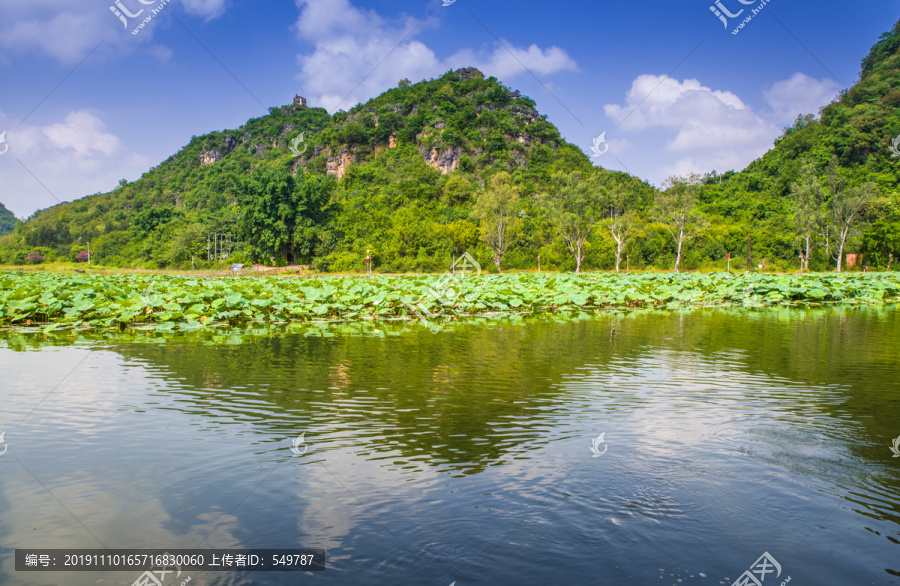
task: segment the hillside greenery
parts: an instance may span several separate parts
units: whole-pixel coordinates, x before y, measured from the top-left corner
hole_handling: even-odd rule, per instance
[[[450,71],[439,78],[415,83],[407,81],[364,104],[330,115],[322,108],[293,105],[276,108],[238,128],[192,138],[183,149],[132,183],[122,181],[117,189],[41,210],[0,239],[0,264],[24,264],[35,258],[76,261],[90,245],[92,265],[144,268],[203,268],[238,262],[311,265],[322,271],[362,271],[369,253],[378,272],[440,271],[467,250],[488,270],[541,268],[547,270],[723,268],[728,254],[736,267],[748,262],[777,270],[834,270],[839,250],[862,253],[862,264],[885,269],[900,252],[900,158],[892,157],[891,140],[900,133],[900,23],[882,36],[862,62],[860,80],[819,113],[800,116],[776,142],[773,149],[741,171],[672,178],[660,190],[629,175],[595,167],[580,149],[562,139],[556,127],[536,111],[534,101],[471,68]],[[228,258],[216,258],[207,239],[218,241],[226,234]],[[674,199],[688,206],[673,212]]]
[[[12,212],[7,209],[1,202],[0,205],[0,235],[6,234],[12,232],[19,223],[19,221]]]

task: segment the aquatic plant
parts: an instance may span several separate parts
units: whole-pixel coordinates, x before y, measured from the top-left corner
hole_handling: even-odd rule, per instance
[[[255,323],[405,319],[442,320],[473,316],[535,315],[571,312],[593,312],[614,309],[750,306],[754,307],[892,303],[900,299],[900,280],[896,273],[783,275],[765,274],[688,273],[684,274],[661,273],[513,274],[454,277],[429,275],[393,277],[265,278],[249,277],[202,278],[183,276],[63,274],[55,273],[0,274],[0,327],[128,328],[149,325],[164,328],[197,328],[216,324],[243,325]]]

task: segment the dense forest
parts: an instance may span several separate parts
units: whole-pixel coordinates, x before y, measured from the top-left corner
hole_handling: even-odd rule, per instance
[[[742,171],[669,178],[659,189],[629,175],[595,167],[580,149],[566,142],[530,99],[469,67],[418,84],[402,79],[396,88],[350,110],[331,115],[300,98],[238,128],[191,138],[188,145],[134,182],[122,181],[117,189],[39,211],[0,239],[0,264],[85,260],[89,243],[92,263],[115,267],[202,268],[235,262],[311,265],[322,271],[362,271],[369,250],[377,272],[444,271],[453,257],[469,251],[489,270],[537,268],[563,270],[596,269],[722,269],[730,253],[734,267],[744,268],[748,248],[752,264],[776,270],[840,270],[848,252],[862,253],[862,264],[884,269],[900,251],[900,157],[894,157],[892,139],[900,134],[900,23],[882,36],[862,62],[859,81],[820,112],[799,117],[766,154]],[[8,225],[0,212],[0,234]]]

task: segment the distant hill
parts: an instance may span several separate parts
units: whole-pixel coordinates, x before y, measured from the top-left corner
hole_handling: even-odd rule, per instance
[[[12,232],[15,227],[19,224],[19,221],[12,212],[7,209],[1,202],[0,204],[0,235],[6,234]]]
[[[58,258],[73,258],[90,240],[93,260],[104,265],[157,267],[195,265],[207,259],[207,235],[230,234],[231,259],[249,260],[252,251],[241,242],[242,197],[248,195],[247,179],[270,172],[320,178],[330,201],[322,202],[302,244],[284,255],[282,262],[311,262],[331,270],[361,270],[367,249],[373,250],[378,266],[398,271],[445,268],[452,256],[479,247],[478,226],[470,220],[471,198],[486,176],[501,169],[509,171],[529,196],[545,188],[552,171],[577,169],[619,177],[635,185],[634,190],[649,196],[653,188],[624,174],[595,169],[582,151],[561,138],[557,128],[535,109],[535,102],[471,67],[415,84],[403,79],[397,87],[350,110],[330,116],[324,108],[308,107],[302,97],[240,127],[193,137],[185,147],[137,180],[108,193],[94,195],[37,212],[17,237],[0,240],[0,262],[10,262],[32,248]],[[545,228],[530,225],[508,255],[510,266],[524,266],[536,260],[534,249],[548,239]]]

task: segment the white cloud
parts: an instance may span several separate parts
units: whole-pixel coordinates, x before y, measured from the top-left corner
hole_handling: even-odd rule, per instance
[[[663,150],[669,154],[660,158],[653,173],[652,181],[659,182],[669,174],[704,173],[714,170],[741,169],[768,150],[781,131],[778,124],[757,114],[737,96],[731,92],[714,90],[693,79],[681,81],[665,76],[641,75],[634,81],[623,105],[605,105],[605,114],[617,123],[619,132],[655,131],[655,136],[666,143]]]
[[[98,155],[109,157],[121,148],[121,144],[118,138],[105,132],[105,126],[99,118],[86,111],[71,112],[66,118],[65,123],[58,123],[41,128],[42,133],[49,138],[52,144],[59,149],[71,149],[81,159],[92,157]]]
[[[371,30],[382,29],[386,27],[385,21],[373,10],[365,10],[354,7],[348,0],[298,0],[297,5],[302,10],[296,25],[297,30],[303,38],[316,42],[327,40],[339,35],[354,34],[361,35]]]
[[[106,8],[95,3],[79,2],[66,2],[62,0],[46,0],[42,2],[33,2],[26,0],[5,0],[0,6],[0,46],[8,53],[22,53],[35,52],[49,56],[65,63],[78,62],[101,41],[115,34],[117,21]]]
[[[783,123],[793,122],[799,115],[810,114],[818,115],[819,109],[828,104],[836,98],[841,89],[841,84],[829,79],[816,79],[798,72],[787,80],[774,83],[770,89],[763,92],[766,101],[770,105],[777,120]]]
[[[618,121],[623,130],[638,130],[658,126],[680,128],[687,122],[703,122],[709,125],[754,125],[762,121],[732,92],[715,91],[703,86],[697,80],[689,79],[682,82],[664,75],[658,76],[646,74],[638,77],[627,94],[625,105],[606,105],[604,109],[608,117]]]
[[[202,17],[208,20],[218,17],[225,11],[225,0],[182,0],[182,3],[187,13]]]
[[[301,12],[295,27],[301,39],[313,43],[316,49],[310,54],[298,56],[305,93],[313,93],[312,104],[331,110],[338,108],[346,109],[397,84],[404,77],[417,79],[433,73],[437,68],[439,61],[431,50],[420,41],[404,40],[414,30],[415,22],[407,18],[393,25],[386,23],[376,12],[357,9],[347,0],[297,0]]]
[[[564,50],[554,46],[544,50],[533,44],[528,49],[512,48],[508,42],[504,41],[486,59],[469,50],[461,50],[446,60],[450,68],[462,67],[470,65],[476,67],[488,75],[492,75],[503,81],[524,73],[529,70],[536,74],[547,75],[565,70],[578,71],[577,64]]]
[[[172,57],[173,53],[172,49],[162,45],[158,45],[154,44],[154,45],[149,46],[147,50],[150,55],[154,57],[162,63],[168,63]]]
[[[109,8],[116,3],[112,0],[103,3],[95,0],[3,0],[0,4],[0,47],[8,60],[10,54],[33,53],[49,56],[65,64],[77,63],[102,42],[98,51],[105,56],[115,56],[134,48],[136,40],[145,42],[152,37],[152,29],[160,19],[155,17],[137,36],[129,34],[157,4],[145,5],[133,0],[120,0],[122,5],[134,15],[144,10],[139,17],[125,20],[129,26],[125,26]],[[222,14],[226,7],[225,0],[181,0],[185,12],[209,20]]]
[[[44,126],[17,125],[0,112],[0,127],[7,128],[6,140],[9,146],[8,152],[0,158],[0,173],[4,177],[0,201],[19,216],[28,216],[36,209],[50,207],[59,201],[71,201],[90,193],[109,190],[114,187],[119,179],[138,176],[149,167],[149,159],[126,149],[117,136],[106,131],[105,123],[93,113],[81,110],[69,113],[64,121]]]
[[[301,12],[295,27],[299,38],[314,45],[312,53],[297,55],[301,71],[298,79],[303,81],[303,92],[312,95],[312,104],[331,110],[339,107],[345,110],[396,85],[400,79],[407,78],[414,81],[439,75],[448,70],[470,65],[503,81],[525,72],[524,64],[536,74],[547,75],[563,70],[577,70],[577,66],[564,50],[557,47],[542,49],[536,45],[525,48],[514,47],[503,40],[503,45],[486,54],[464,49],[445,59],[439,59],[428,46],[413,37],[423,29],[437,26],[437,19],[427,19],[419,28],[417,19],[405,16],[390,22],[374,11],[357,8],[347,0],[296,0]]]

